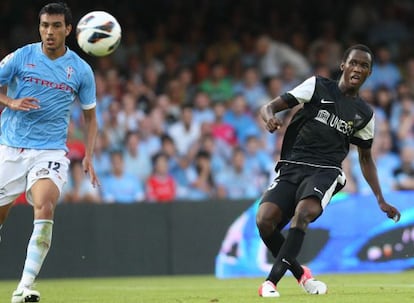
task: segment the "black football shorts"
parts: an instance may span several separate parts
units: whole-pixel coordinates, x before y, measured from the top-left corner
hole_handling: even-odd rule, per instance
[[[330,168],[313,166],[304,164],[288,163],[281,163],[276,177],[266,190],[261,199],[261,203],[266,202],[274,203],[282,209],[284,225],[292,218],[297,204],[301,200],[312,196],[317,198],[321,201],[321,205],[324,210],[333,196],[335,194],[344,187],[346,180],[344,173],[337,168]]]

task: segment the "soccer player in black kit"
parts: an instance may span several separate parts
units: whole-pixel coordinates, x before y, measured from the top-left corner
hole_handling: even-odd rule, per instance
[[[320,216],[334,194],[344,187],[346,179],[340,165],[348,153],[350,144],[356,145],[358,149],[360,167],[377,200],[379,208],[390,218],[397,222],[400,218],[400,213],[396,208],[385,201],[379,183],[375,164],[371,154],[371,149],[374,133],[374,118],[373,109],[358,96],[359,89],[371,73],[373,58],[372,52],[367,46],[359,44],[351,47],[345,51],[340,68],[342,73],[338,82],[317,76],[311,77],[290,91],[262,106],[261,115],[269,132],[275,132],[281,125],[281,121],[275,117],[275,113],[303,104],[302,108],[295,114],[287,128],[282,146],[281,157],[276,166],[277,176],[262,196],[256,219],[260,235],[262,239],[275,258],[275,262],[266,280],[259,288],[259,295],[263,297],[280,297],[276,285],[285,273],[289,269],[305,291],[310,294],[324,294],[328,291],[326,284],[313,278],[310,269],[300,265],[296,259],[300,251],[308,225]],[[290,225],[286,239],[280,232],[290,221]]]

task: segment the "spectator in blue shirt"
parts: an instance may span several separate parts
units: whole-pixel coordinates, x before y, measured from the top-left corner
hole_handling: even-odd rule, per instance
[[[245,97],[247,104],[250,109],[254,111],[258,108],[258,101],[264,98],[267,94],[265,85],[260,81],[260,77],[257,68],[253,67],[247,67],[243,73],[243,79],[235,84],[234,83],[233,90],[235,95],[241,94]]]
[[[244,145],[246,140],[247,136],[251,134],[255,131],[258,131],[258,127],[252,114],[249,110],[246,101],[245,97],[242,95],[236,95],[230,103],[230,107],[223,117],[223,121],[231,125],[235,130],[238,141],[240,145]]]
[[[261,188],[256,183],[256,178],[246,169],[245,164],[245,155],[244,151],[240,147],[236,147],[233,152],[231,161],[231,165],[218,175],[216,179],[217,192],[218,198],[229,199],[252,199],[260,195]]]
[[[367,79],[362,88],[370,88],[375,90],[381,86],[385,86],[391,90],[395,91],[397,85],[401,80],[402,77],[399,69],[395,62],[393,61],[390,50],[384,45],[382,45],[377,48],[374,64],[373,62],[372,72],[371,76]]]
[[[142,202],[145,197],[145,192],[143,183],[136,177],[132,175],[125,172],[124,165],[123,153],[120,151],[113,151],[111,155],[112,172],[106,177],[102,181],[102,196],[105,203],[127,203]]]

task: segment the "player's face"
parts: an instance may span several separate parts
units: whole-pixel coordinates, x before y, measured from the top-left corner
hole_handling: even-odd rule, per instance
[[[58,14],[48,15],[50,14],[42,14],[40,17],[39,31],[43,45],[43,50],[48,56],[53,57],[57,57],[63,55],[65,51],[65,44],[66,38],[69,34],[71,30],[71,25],[66,25],[64,15]]]
[[[369,53],[361,50],[354,49],[350,53],[346,61],[340,65],[343,72],[342,77],[343,85],[345,90],[354,91],[356,92],[362,85],[371,73],[372,58]]]

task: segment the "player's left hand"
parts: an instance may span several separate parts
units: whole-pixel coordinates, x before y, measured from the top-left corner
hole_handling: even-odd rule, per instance
[[[398,209],[384,201],[379,202],[379,204],[382,211],[386,213],[388,218],[392,219],[396,222],[398,222],[400,219],[401,215]]]
[[[92,159],[88,157],[84,157],[83,161],[82,162],[83,169],[85,173],[85,174],[89,174],[90,179],[93,186],[93,187],[100,186],[100,183],[98,178],[96,174],[93,166]]]

